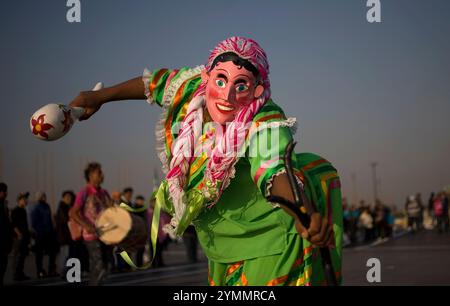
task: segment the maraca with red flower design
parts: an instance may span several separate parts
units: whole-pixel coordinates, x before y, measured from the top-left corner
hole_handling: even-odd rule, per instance
[[[71,128],[76,120],[85,114],[85,109],[81,107],[72,107],[67,105],[51,103],[44,106],[35,112],[30,119],[30,128],[33,135],[42,140],[53,141],[63,137]],[[103,84],[99,81],[94,88],[93,91],[99,90],[103,88]]]

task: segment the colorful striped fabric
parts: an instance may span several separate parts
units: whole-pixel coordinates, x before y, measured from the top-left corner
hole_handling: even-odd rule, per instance
[[[292,235],[288,234],[285,239],[287,240],[287,247],[279,254],[252,258],[230,263],[223,263],[213,260],[209,260],[209,284],[213,286],[233,285],[238,286],[246,285],[267,286],[314,286],[327,285],[319,249],[311,246],[309,242],[302,239],[296,234]],[[305,186],[307,196],[316,206],[321,213],[328,217],[333,226],[335,241],[335,248],[330,249],[333,267],[338,284],[342,283],[341,265],[342,261],[342,212],[340,186],[339,178],[335,169],[328,161],[315,154],[309,153],[296,154],[295,173]]]
[[[333,224],[333,228],[335,237],[335,248],[330,250],[332,261],[338,283],[342,282],[341,268],[342,260],[343,232],[343,221],[342,200],[340,179],[337,171],[329,161],[313,153],[301,153],[296,155],[297,164],[296,168],[303,178],[303,182],[305,187],[305,193],[312,203],[314,203],[321,215],[327,217],[329,223]],[[316,269],[321,270],[317,263]],[[324,272],[321,271],[320,276]]]

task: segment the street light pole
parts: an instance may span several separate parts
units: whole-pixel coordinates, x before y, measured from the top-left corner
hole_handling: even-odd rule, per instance
[[[377,189],[377,181],[376,172],[376,168],[378,164],[378,162],[372,162],[371,164],[372,170],[373,186],[374,200],[374,204],[375,206],[378,198]]]

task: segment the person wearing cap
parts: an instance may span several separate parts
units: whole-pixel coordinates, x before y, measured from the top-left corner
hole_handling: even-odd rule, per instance
[[[7,204],[8,187],[5,182],[0,182],[0,287],[3,286],[3,282],[8,263],[8,256],[11,251],[12,243],[12,230],[8,207]]]
[[[341,279],[340,269],[342,258],[342,210],[339,178],[336,169],[326,160],[317,155],[309,153],[291,155],[296,179],[286,173],[284,158],[287,145],[292,142],[296,124],[296,118],[287,118],[282,108],[271,99],[268,59],[265,52],[255,40],[233,36],[221,42],[211,51],[206,64],[192,68],[144,70],[143,76],[97,91],[83,91],[69,104],[73,107],[85,107],[85,113],[81,119],[87,119],[100,109],[102,105],[110,101],[143,99],[162,108],[162,114],[156,128],[156,148],[166,176],[159,190],[158,202],[173,218],[163,229],[172,236],[181,237],[190,224],[194,224],[201,245],[209,261],[209,284],[214,285],[317,285],[327,283],[321,262],[320,247],[329,247],[338,283]],[[311,225],[303,225],[293,211],[267,199],[273,196],[282,197],[294,203],[294,195],[291,188],[297,178],[298,186],[308,182],[305,194],[315,196],[317,211],[310,211]],[[297,200],[298,210],[304,204]]]
[[[20,281],[29,280],[30,278],[23,271],[26,258],[29,254],[30,234],[27,217],[27,213],[26,208],[28,201],[29,193],[27,192],[25,193],[20,193],[17,197],[17,205],[11,212],[11,217],[12,225],[14,232],[13,254],[14,260],[14,281]]]

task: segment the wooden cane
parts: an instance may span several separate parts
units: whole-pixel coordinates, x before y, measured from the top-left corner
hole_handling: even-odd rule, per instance
[[[307,229],[309,228],[311,221],[310,215],[314,213],[318,212],[316,206],[311,202],[309,200],[297,182],[293,172],[292,161],[292,153],[296,143],[290,141],[286,147],[284,158],[286,172],[294,197],[294,203],[281,197],[275,196],[270,196],[266,199],[271,202],[275,202],[284,206],[293,212],[299,219],[303,226]],[[321,247],[320,250],[325,277],[328,285],[337,286],[336,276],[332,265],[330,251],[328,247]],[[302,212],[299,208],[303,205],[306,209],[307,213]]]

